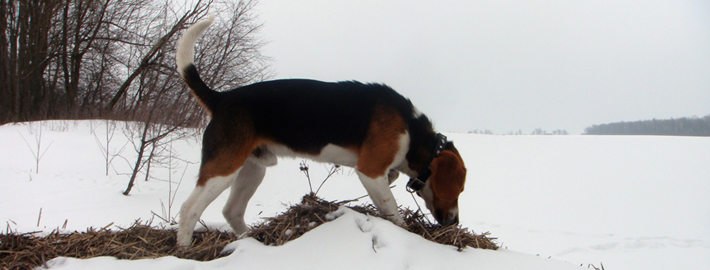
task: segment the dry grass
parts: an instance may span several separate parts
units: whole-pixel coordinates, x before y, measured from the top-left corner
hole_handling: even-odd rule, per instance
[[[0,269],[29,269],[43,265],[46,261],[59,256],[78,258],[88,258],[100,256],[112,256],[121,259],[130,259],[153,258],[164,256],[170,256],[205,261],[217,258],[225,245],[237,240],[237,237],[230,233],[213,230],[195,233],[193,245],[190,249],[181,249],[176,246],[176,234],[174,230],[166,230],[150,226],[145,222],[136,221],[131,227],[119,230],[107,230],[112,224],[100,229],[89,229],[85,232],[80,233],[76,232],[69,234],[53,232],[48,235],[40,237],[29,234],[20,234],[14,233],[0,234]]]
[[[231,233],[212,230],[195,233],[192,247],[188,249],[176,248],[176,234],[174,230],[167,230],[150,226],[148,222],[136,221],[131,227],[119,230],[107,230],[112,224],[100,229],[89,229],[85,232],[68,234],[53,232],[46,236],[38,237],[31,233],[23,234],[8,232],[0,235],[0,269],[30,269],[43,265],[46,261],[59,256],[78,258],[88,258],[100,256],[112,256],[121,259],[130,259],[153,258],[164,256],[173,256],[195,260],[206,261],[218,258],[225,245],[238,239]],[[306,232],[326,222],[325,216],[347,202],[326,201],[311,195],[306,195],[299,204],[294,205],[280,215],[270,218],[252,228],[248,235],[268,245],[279,245],[297,238]],[[478,235],[459,225],[443,227],[430,222],[419,212],[403,208],[402,212],[410,232],[414,233],[434,242],[456,246],[460,250],[466,247],[489,249],[499,248],[486,233]],[[356,211],[374,216],[380,216],[372,204],[371,205],[348,206]]]
[[[292,206],[286,211],[276,217],[268,218],[263,222],[253,227],[248,235],[268,245],[279,245],[297,238],[313,228],[327,221],[325,215],[336,210],[340,206],[348,202],[325,201],[311,194],[303,197],[301,203]],[[460,225],[443,226],[429,222],[420,211],[406,209],[399,209],[407,225],[407,230],[437,243],[456,246],[459,250],[468,247],[497,250],[498,246],[492,241],[496,238],[489,237],[489,232],[477,235]],[[382,217],[372,205],[347,206],[356,211],[373,216]]]

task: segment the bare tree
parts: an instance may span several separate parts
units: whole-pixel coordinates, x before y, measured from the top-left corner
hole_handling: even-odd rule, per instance
[[[262,43],[256,34],[260,27],[252,13],[255,1],[231,1],[195,0],[188,4],[176,0],[156,1],[142,0],[0,0],[0,106],[0,122],[64,118],[101,118],[146,121],[152,106],[168,107],[172,114],[152,115],[150,122],[196,126],[204,124],[205,113],[191,100],[174,67],[174,50],[179,32],[196,21],[203,19],[209,13],[216,13],[222,25],[204,36],[211,41],[197,48],[198,59],[206,68],[201,72],[215,88],[234,87],[268,78],[268,59],[259,53]],[[157,90],[153,87],[166,87],[171,91]],[[162,91],[161,100],[155,97]]]
[[[35,173],[38,174],[39,172],[39,165],[41,160],[54,141],[50,142],[48,146],[44,148],[42,146],[42,132],[43,126],[39,123],[37,123],[37,130],[34,129],[34,123],[31,123],[27,126],[29,134],[34,135],[34,147],[26,140],[24,136],[20,133],[20,135],[35,159]]]
[[[138,173],[141,172],[146,164],[148,165],[144,171],[146,179],[149,179],[150,170],[150,166],[157,157],[156,151],[161,145],[166,143],[163,139],[175,132],[181,130],[185,123],[186,119],[171,119],[177,121],[169,124],[163,123],[166,120],[170,119],[172,114],[169,108],[162,107],[165,103],[152,102],[138,103],[143,107],[135,110],[148,110],[148,115],[141,124],[142,128],[140,139],[138,144],[134,144],[137,156],[128,185],[123,194],[128,195],[134,185]],[[150,72],[141,74],[139,81],[147,83],[145,91],[147,96],[152,96],[157,100],[162,100],[172,87],[167,86],[172,82],[169,80],[157,80],[162,74],[157,70]],[[157,119],[164,120],[160,122],[154,121]],[[175,139],[174,135],[169,138]],[[149,147],[151,151],[147,151]]]
[[[187,4],[181,1],[117,0],[0,0],[0,106],[0,122],[52,119],[93,118],[139,121],[141,129],[134,144],[137,155],[125,194],[129,194],[140,172],[149,178],[150,167],[161,162],[166,138],[179,138],[184,126],[204,126],[206,115],[201,108],[191,97],[175,68],[174,60],[175,48],[180,31],[211,13],[217,15],[219,27],[212,28],[204,37],[208,41],[197,47],[196,55],[206,81],[216,89],[232,88],[271,77],[268,69],[269,59],[259,52],[263,44],[257,33],[261,27],[253,14],[254,1],[239,1],[195,0]],[[110,163],[110,154],[105,152],[106,164]]]
[[[12,118],[24,121],[46,116],[48,108],[47,103],[52,100],[52,93],[48,92],[44,79],[44,73],[51,60],[51,53],[50,38],[47,34],[52,28],[53,19],[56,15],[61,1],[57,0],[25,0],[21,1],[5,0],[0,0],[0,17],[2,34],[0,42],[0,60],[3,66],[0,72],[0,79],[2,86],[0,93],[4,109],[0,113],[0,119]]]
[[[105,120],[105,137],[103,143],[99,137],[93,130],[92,133],[104,159],[105,169],[105,175],[109,176],[109,168],[115,158],[121,155],[127,145],[128,144],[124,144],[119,150],[115,151],[111,151],[111,143],[114,137],[117,125],[116,121],[110,120]]]

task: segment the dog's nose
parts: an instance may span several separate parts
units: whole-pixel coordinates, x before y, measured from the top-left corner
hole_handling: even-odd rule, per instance
[[[451,225],[455,225],[459,223],[459,218],[458,214],[449,218],[448,218],[442,222],[442,225],[447,226]]]

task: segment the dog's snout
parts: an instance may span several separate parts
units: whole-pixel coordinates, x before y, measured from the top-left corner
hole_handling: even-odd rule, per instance
[[[443,218],[444,219],[439,222],[443,225],[446,226],[459,224],[459,214],[458,207],[453,207],[455,208],[450,209]]]
[[[442,222],[442,225],[446,226],[459,224],[459,218],[458,214],[451,216]]]

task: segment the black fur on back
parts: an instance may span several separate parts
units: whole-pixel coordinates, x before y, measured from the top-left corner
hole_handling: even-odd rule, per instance
[[[261,82],[224,92],[217,92],[211,103],[214,120],[230,125],[247,125],[252,126],[256,135],[285,145],[297,152],[316,154],[327,144],[334,144],[342,147],[359,146],[364,139],[375,108],[379,106],[395,108],[407,123],[411,139],[410,152],[414,150],[413,156],[429,156],[436,143],[436,135],[428,118],[424,115],[414,116],[414,109],[411,101],[384,84],[365,84],[354,81],[332,83],[301,79],[287,79]]]

